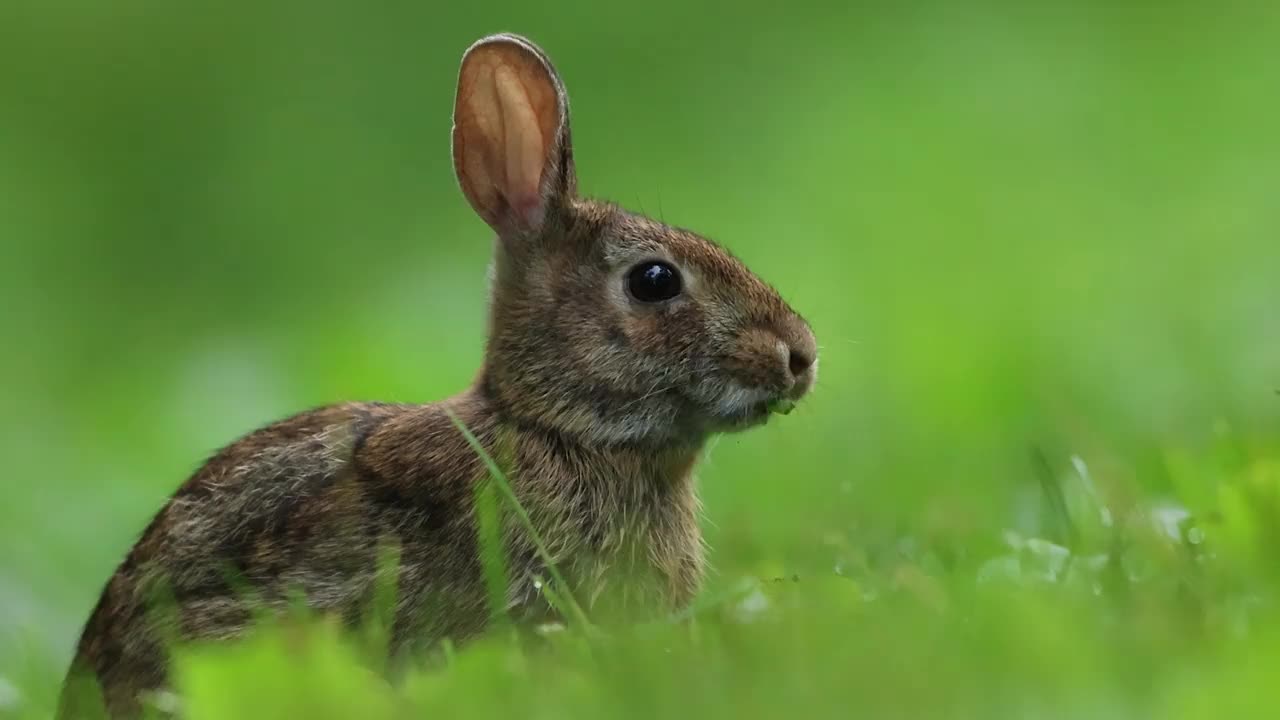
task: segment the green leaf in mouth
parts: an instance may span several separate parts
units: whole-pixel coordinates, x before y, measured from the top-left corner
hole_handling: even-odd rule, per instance
[[[767,410],[771,413],[783,414],[784,415],[789,414],[795,406],[795,401],[783,398],[770,401],[767,406]]]

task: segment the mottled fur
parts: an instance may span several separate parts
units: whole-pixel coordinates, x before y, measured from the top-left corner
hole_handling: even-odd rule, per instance
[[[566,95],[546,56],[522,38],[495,35],[469,49],[460,76],[453,151],[461,185],[478,213],[497,230],[489,335],[484,365],[472,389],[435,405],[345,404],[313,410],[258,430],[220,451],[173,495],[110,579],[82,635],[71,676],[97,678],[113,715],[136,713],[138,692],[164,686],[167,640],[232,637],[244,631],[255,608],[280,609],[298,591],[310,607],[355,622],[366,612],[379,581],[379,551],[387,543],[399,549],[392,641],[394,652],[480,632],[489,618],[473,509],[475,487],[488,473],[446,413],[453,412],[504,468],[578,601],[591,606],[605,597],[656,611],[680,608],[695,595],[704,563],[692,469],[711,433],[741,429],[764,420],[768,400],[801,397],[814,381],[816,345],[806,323],[740,262],[705,238],[576,195]],[[508,610],[520,621],[546,619],[551,611],[532,581],[548,575],[528,536],[513,523],[503,532],[509,570]],[[663,259],[681,270],[685,292],[667,303],[645,304],[628,297],[624,277],[638,262]],[[76,716],[75,693],[65,693],[62,714]]]

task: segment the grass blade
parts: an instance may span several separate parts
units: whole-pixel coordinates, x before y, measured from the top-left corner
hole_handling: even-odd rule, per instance
[[[491,481],[509,504],[512,511],[529,536],[539,556],[556,585],[560,590],[556,595],[564,605],[563,609],[573,618],[573,622],[584,628],[589,628],[591,624],[586,614],[574,598],[570,587],[561,574],[543,540],[534,525],[528,513],[515,495],[505,474],[462,421],[449,409],[445,407],[445,413],[462,434],[474,452],[478,455],[489,472]]]

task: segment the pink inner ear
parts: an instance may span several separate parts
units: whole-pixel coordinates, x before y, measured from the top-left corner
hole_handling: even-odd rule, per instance
[[[548,170],[549,154],[557,142],[562,113],[556,77],[531,52],[507,43],[495,43],[476,48],[465,57],[459,81],[454,128],[454,163],[460,185],[475,211],[500,233],[537,231],[545,221],[549,200],[542,190],[543,179]]]
[[[541,130],[528,92],[521,82],[517,71],[506,65],[498,65],[493,74],[494,90],[500,109],[505,136],[500,139],[505,160],[505,183],[504,194],[519,223],[529,229],[541,223],[543,211],[541,204],[541,179],[546,152]]]

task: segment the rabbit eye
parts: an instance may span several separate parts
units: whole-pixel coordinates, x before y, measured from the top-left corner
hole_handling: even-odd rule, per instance
[[[658,261],[647,261],[639,264],[630,271],[627,277],[627,286],[632,297],[640,302],[653,303],[665,301],[677,296],[682,291],[682,282],[679,272],[669,263]]]

